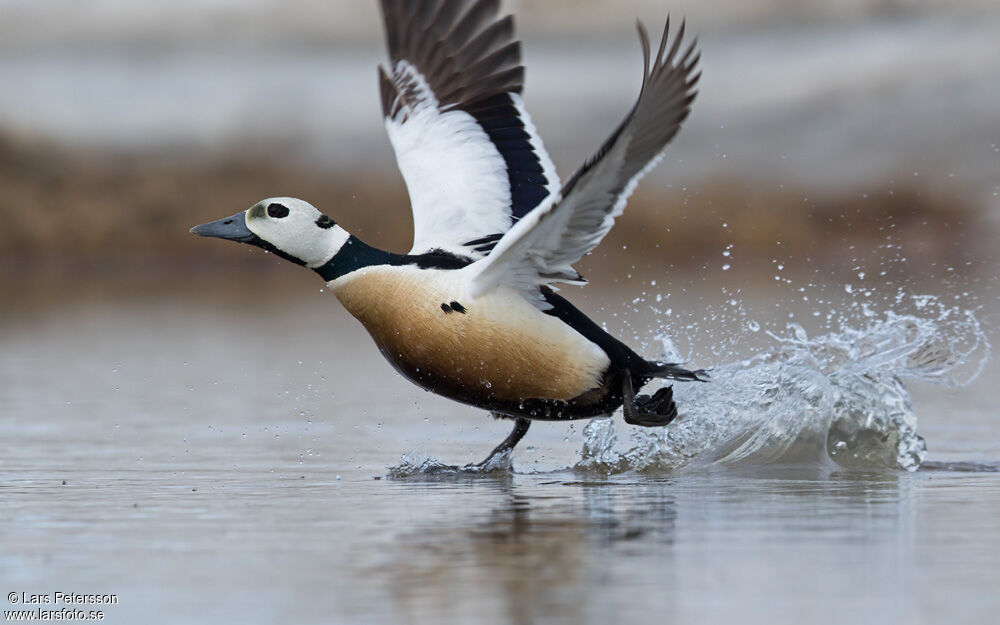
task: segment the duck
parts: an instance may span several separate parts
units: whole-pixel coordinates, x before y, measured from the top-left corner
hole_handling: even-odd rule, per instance
[[[423,389],[514,422],[511,432],[483,461],[461,467],[474,472],[510,468],[511,453],[534,421],[564,421],[609,416],[621,407],[626,424],[663,428],[679,415],[670,384],[650,395],[637,393],[654,379],[703,382],[709,379],[706,370],[688,370],[676,363],[648,360],[598,325],[557,292],[559,285],[583,285],[587,282],[572,266],[601,242],[623,210],[638,181],[662,159],[666,148],[689,113],[699,79],[697,39],[685,44],[685,22],[672,33],[668,17],[655,55],[644,23],[636,22],[643,59],[642,85],[634,105],[603,145],[567,180],[562,183],[522,100],[525,73],[512,15],[500,15],[499,0],[380,0],[389,62],[377,70],[384,124],[410,197],[415,239],[408,254],[388,252],[365,243],[304,199],[270,197],[237,214],[193,227],[192,233],[256,246],[318,274],[347,311],[363,325],[382,354],[401,375]]]

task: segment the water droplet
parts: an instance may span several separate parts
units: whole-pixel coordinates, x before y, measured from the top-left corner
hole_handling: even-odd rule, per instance
[[[808,341],[808,336],[804,328],[800,325],[796,323],[792,323],[788,325],[792,331],[796,339],[801,342],[805,342]]]

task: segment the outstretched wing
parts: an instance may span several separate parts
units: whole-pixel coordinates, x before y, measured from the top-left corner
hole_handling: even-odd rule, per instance
[[[552,196],[522,219],[503,236],[488,257],[468,267],[473,294],[477,295],[501,285],[513,286],[544,307],[538,286],[553,282],[583,283],[571,265],[595,247],[612,227],[640,178],[660,160],[667,144],[678,132],[681,122],[687,117],[700,73],[693,73],[699,59],[693,41],[682,54],[680,48],[684,33],[683,22],[668,51],[669,18],[657,54],[651,68],[649,36],[642,24],[637,22],[644,58],[644,77],[640,95],[630,113],[597,153],[588,160],[564,186],[560,197]]]
[[[521,64],[520,43],[514,39],[513,17],[499,17],[499,0],[381,0],[391,67],[380,67],[381,98],[386,128],[410,195],[414,219],[414,254],[437,250],[474,258],[483,257],[513,224],[559,188],[559,180],[521,100],[524,70]]]

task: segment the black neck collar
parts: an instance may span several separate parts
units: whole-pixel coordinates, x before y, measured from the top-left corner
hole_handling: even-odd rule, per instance
[[[366,244],[350,234],[348,239],[331,259],[322,265],[313,269],[327,282],[364,267],[376,265],[388,265],[403,264],[397,261],[405,257],[381,250]]]
[[[396,266],[405,265],[412,265],[425,269],[459,269],[471,263],[471,259],[454,255],[443,251],[437,251],[416,255],[400,255],[378,249],[368,245],[351,235],[341,248],[329,261],[313,270],[328,282],[367,266],[384,265]]]

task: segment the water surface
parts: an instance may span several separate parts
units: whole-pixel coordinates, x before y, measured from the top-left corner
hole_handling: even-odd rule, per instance
[[[145,300],[95,302],[7,317],[0,331],[0,434],[6,444],[0,463],[0,577],[5,591],[117,593],[121,603],[106,608],[107,622],[534,623],[678,622],[990,622],[1000,607],[1000,434],[995,411],[996,364],[964,389],[910,384],[928,454],[920,471],[856,471],[829,462],[741,463],[611,474],[572,468],[582,459],[583,425],[535,424],[515,456],[515,472],[489,476],[387,478],[408,451],[458,464],[480,459],[506,433],[506,425],[416,389],[396,376],[329,294],[311,293],[298,298],[208,299],[174,295]]]

